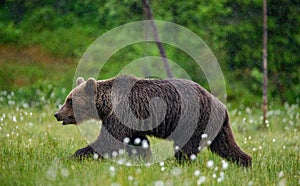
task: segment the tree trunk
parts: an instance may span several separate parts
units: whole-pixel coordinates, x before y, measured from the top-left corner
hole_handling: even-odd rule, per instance
[[[268,127],[267,113],[268,111],[268,99],[267,95],[268,85],[268,81],[267,62],[267,39],[268,35],[267,30],[267,0],[263,0],[263,57],[262,55],[263,59],[263,123],[264,127]]]
[[[148,19],[151,20],[151,25],[153,32],[154,38],[158,47],[160,54],[164,63],[165,68],[167,76],[170,78],[172,78],[173,77],[168,60],[166,56],[166,53],[164,48],[160,40],[157,30],[156,26],[153,20],[154,20],[152,11],[150,5],[149,1],[147,0],[143,0],[143,4],[145,13]]]

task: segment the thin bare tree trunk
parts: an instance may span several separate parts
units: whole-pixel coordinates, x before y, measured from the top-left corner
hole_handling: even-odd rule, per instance
[[[267,39],[268,35],[267,30],[267,0],[263,0],[263,123],[264,127],[267,127],[268,125],[267,119],[268,105],[268,99],[267,95],[268,85],[268,81],[267,62]]]
[[[148,0],[143,0],[143,4],[145,13],[148,19],[151,20],[151,26],[153,31],[154,37],[155,40],[159,50],[161,56],[164,63],[165,69],[168,77],[171,78],[173,77],[168,60],[167,59],[165,50],[160,40],[157,30],[156,26],[153,20],[154,20],[152,10],[150,6],[150,4]]]

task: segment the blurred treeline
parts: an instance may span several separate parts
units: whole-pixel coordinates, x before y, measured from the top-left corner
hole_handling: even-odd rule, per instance
[[[68,59],[57,64],[51,63],[35,69],[35,64],[28,63],[22,66],[24,70],[17,70],[22,64],[14,60],[0,61],[0,89],[13,90],[19,88],[15,77],[24,74],[30,77],[30,87],[40,86],[41,79],[49,76],[53,78],[45,82],[52,82],[57,87],[64,87],[69,82],[67,91],[70,87],[76,65],[80,57],[89,45],[99,36],[109,30],[126,23],[145,19],[142,1],[136,0],[112,0],[108,1],[100,0],[9,0],[0,0],[0,48],[15,48],[19,49],[38,46],[45,52],[56,58],[69,59],[75,62],[70,64]],[[262,5],[262,0],[220,0],[216,1],[204,0],[174,1],[152,0],[151,5],[155,19],[169,21],[183,26],[193,31],[205,41],[215,54],[225,75],[227,88],[228,100],[250,104],[256,104],[260,102],[262,93]],[[299,98],[300,90],[300,0],[273,0],[268,2],[268,62],[269,84],[269,98],[279,103],[288,102],[293,103]],[[168,57],[174,61],[182,61],[182,65],[190,74],[195,81],[204,84],[202,70],[195,68],[196,64],[185,54],[170,46],[165,45]],[[112,61],[127,62],[142,57],[146,52],[138,45],[123,49],[114,56]],[[60,72],[48,72],[52,65],[60,67]],[[151,50],[147,55],[152,54],[159,55],[154,43]],[[108,70],[106,77],[114,76],[114,70]],[[62,66],[65,61],[66,68]],[[71,76],[66,79],[66,75]]]

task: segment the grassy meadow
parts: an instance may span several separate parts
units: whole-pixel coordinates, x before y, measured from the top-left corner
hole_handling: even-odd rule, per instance
[[[260,128],[262,121],[260,103],[249,106],[228,101],[231,122],[237,142],[245,151],[253,157],[253,167],[249,169],[241,168],[224,160],[206,149],[190,164],[179,164],[169,155],[173,153],[171,144],[151,137],[151,145],[154,161],[166,156],[170,157],[150,166],[144,162],[138,162],[139,166],[134,165],[126,159],[122,161],[101,160],[93,158],[81,161],[69,157],[77,150],[87,145],[87,142],[83,136],[80,127],[72,126],[63,126],[52,116],[63,102],[72,85],[73,75],[76,65],[69,59],[52,58],[33,48],[24,49],[12,48],[8,50],[1,48],[1,56],[0,63],[2,67],[2,83],[7,83],[13,91],[0,90],[0,138],[1,143],[0,150],[0,185],[139,185],[250,185],[300,185],[300,163],[299,146],[300,114],[299,101],[292,104],[286,104],[271,103],[269,107],[269,125],[267,129]]]
[[[53,115],[58,105],[49,103],[41,107],[30,107],[25,104],[19,104],[14,92],[0,91],[0,136],[1,140],[0,155],[0,175],[1,185],[124,185],[153,185],[157,186],[166,185],[283,185],[300,185],[299,130],[300,124],[299,113],[300,109],[298,104],[291,105],[285,104],[277,108],[272,105],[269,114],[269,129],[260,129],[261,119],[260,109],[257,105],[252,108],[243,106],[235,107],[228,105],[231,119],[232,128],[239,145],[253,157],[253,167],[249,169],[244,169],[223,160],[206,149],[190,164],[177,164],[173,158],[151,165],[135,166],[125,161],[122,165],[109,160],[99,160],[93,158],[81,161],[69,157],[79,148],[84,147],[87,143],[76,126],[63,126],[54,119]],[[160,147],[153,148],[153,156],[163,156],[166,151],[171,148],[170,143],[160,143]],[[151,138],[153,144],[161,141]]]
[[[71,90],[74,76],[79,59],[90,45],[100,36],[123,24],[143,20],[147,18],[143,1],[95,0],[30,1],[10,0],[0,0],[0,186],[13,185],[79,185],[130,186],[141,185],[164,186],[222,185],[253,186],[261,185],[292,186],[300,185],[300,59],[300,1],[268,1],[268,97],[269,101],[268,126],[262,128],[262,86],[263,78],[262,63],[263,1],[237,1],[233,0],[211,1],[190,0],[186,1],[150,1],[154,19],[172,22],[192,31],[207,43],[216,57],[223,72],[226,83],[227,101],[231,124],[237,143],[248,154],[252,156],[253,166],[249,170],[228,162],[206,149],[189,164],[178,164],[172,156],[173,151],[171,142],[150,138],[155,163],[151,165],[136,159],[137,166],[124,155],[121,160],[113,161],[106,159],[99,160],[96,156],[81,161],[71,157],[76,150],[88,144],[81,126],[62,126],[61,122],[57,122],[53,115],[62,104],[67,94]],[[139,68],[133,61],[138,62],[147,57],[160,56],[156,43],[147,41],[152,37],[151,30],[144,33],[145,42],[131,43],[113,54],[101,70],[100,80],[113,77],[125,67],[136,74],[141,71],[145,74],[150,74],[147,68]],[[175,77],[180,77],[178,73],[186,72],[192,79],[208,89],[209,85],[204,71],[186,51],[171,43],[163,43],[168,59],[180,67],[172,71]],[[179,41],[183,40],[176,30],[169,30],[164,34]],[[113,47],[115,42],[124,42],[120,34],[109,44]],[[98,69],[91,64],[91,73]],[[92,130],[93,135],[97,135],[97,130]],[[211,52],[205,50],[204,57]],[[200,49],[191,47],[194,52]],[[85,125],[94,124],[86,121]]]

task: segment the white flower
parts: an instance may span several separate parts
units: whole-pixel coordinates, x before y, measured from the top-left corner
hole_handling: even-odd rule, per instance
[[[246,118],[243,118],[243,123],[247,122],[246,121]]]
[[[197,181],[197,185],[200,185],[206,181],[206,177],[205,176],[201,176]]]
[[[17,121],[16,116],[13,116],[13,117],[12,121],[16,123]]]
[[[110,185],[112,186],[121,186],[121,184],[116,182],[115,182]]]
[[[147,140],[143,140],[142,143],[142,148],[146,149],[149,148],[149,144],[148,144]]]
[[[195,170],[194,174],[195,176],[199,176],[200,175],[200,171],[199,170]]]
[[[218,177],[217,176],[215,173],[211,176],[214,178]]]
[[[134,141],[135,146],[136,145],[139,145],[141,143],[141,139],[140,138],[136,138]]]
[[[69,175],[69,170],[66,168],[62,168],[61,171],[61,175],[64,177],[68,177]]]
[[[165,185],[163,181],[159,180],[158,180],[154,182],[154,186],[164,186]]]
[[[143,171],[139,168],[136,169],[136,174],[139,174]]]
[[[222,169],[225,170],[227,169],[229,164],[224,160],[222,160]]]
[[[124,159],[120,159],[116,162],[121,165],[124,164],[125,159],[124,161]]]
[[[94,152],[93,157],[95,160],[99,158],[99,156],[96,152],[95,154]]]
[[[132,163],[130,162],[126,162],[126,164],[125,165],[129,167],[133,166],[132,165]]]
[[[123,140],[124,143],[127,144],[130,142],[130,138],[129,137],[125,137]]]
[[[286,179],[281,179],[278,184],[280,186],[286,186]]]
[[[248,186],[252,186],[253,185],[253,181],[249,181],[248,184]]]
[[[285,172],[281,171],[278,173],[278,177],[280,178],[285,174],[283,173]]]
[[[220,173],[220,177],[223,178],[225,177],[225,174],[222,170]]]
[[[204,134],[201,135],[202,140],[203,139],[208,137],[208,135],[204,133]]]
[[[208,160],[210,161],[207,161],[207,166],[208,168],[212,168],[214,166],[214,162],[212,160]]]
[[[217,182],[222,182],[223,181],[225,176],[224,172],[220,172],[220,176],[217,180]]]
[[[112,153],[112,157],[115,158],[118,156],[118,152],[114,151]]]
[[[111,166],[110,165],[109,169],[111,172],[115,172],[115,167]]]
[[[223,180],[220,176],[217,180],[218,183],[222,182]]]
[[[283,145],[283,149],[287,148],[285,147],[287,146]]]
[[[178,176],[182,174],[182,169],[178,167],[174,167],[171,171],[171,174],[174,176]]]
[[[190,158],[192,161],[196,160],[197,156],[194,154],[193,153],[190,157]]]
[[[134,156],[135,155],[138,153],[136,149],[132,149],[131,152]]]
[[[119,154],[121,155],[125,153],[125,150],[123,149],[119,149]]]

